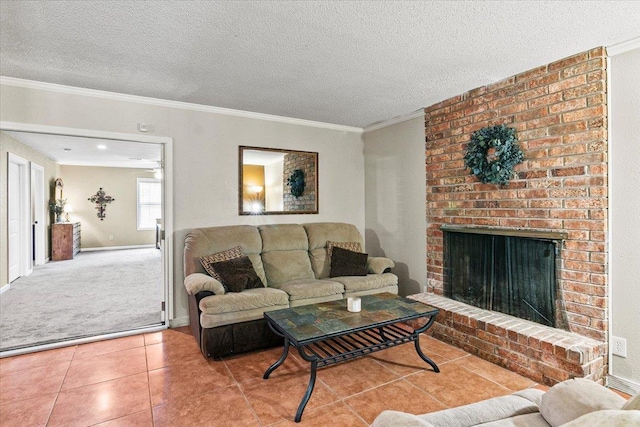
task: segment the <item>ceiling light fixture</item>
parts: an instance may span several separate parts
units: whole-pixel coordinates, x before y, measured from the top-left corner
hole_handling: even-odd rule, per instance
[[[101,150],[106,150],[107,148],[107,146],[102,144],[101,144],[96,147]]]

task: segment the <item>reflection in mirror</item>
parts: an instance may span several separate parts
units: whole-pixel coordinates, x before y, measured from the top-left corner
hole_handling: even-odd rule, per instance
[[[293,150],[239,146],[239,215],[266,214],[313,214],[318,213],[318,153]]]

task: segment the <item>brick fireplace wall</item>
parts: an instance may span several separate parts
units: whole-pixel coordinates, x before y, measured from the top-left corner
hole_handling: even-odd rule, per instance
[[[493,84],[477,88],[425,108],[427,208],[427,251],[428,291],[438,295],[443,294],[443,234],[440,228],[442,224],[566,232],[569,238],[562,244],[558,264],[559,307],[562,311],[564,325],[569,331],[600,342],[606,342],[608,293],[607,284],[607,136],[606,53],[604,48],[596,48],[519,74]],[[517,177],[507,186],[483,184],[466,169],[463,158],[472,133],[480,128],[503,123],[515,128],[526,161],[516,167]]]
[[[313,156],[306,154],[289,153],[285,155],[283,168],[284,198],[283,202],[285,211],[314,211],[316,206],[315,170],[315,162]],[[292,195],[287,180],[296,169],[300,169],[304,172],[305,180],[305,187],[303,195],[297,198]]]

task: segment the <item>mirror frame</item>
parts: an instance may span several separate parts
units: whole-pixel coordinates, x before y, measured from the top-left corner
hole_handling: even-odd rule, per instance
[[[318,165],[318,153],[298,150],[270,148],[246,146],[239,146],[239,159],[238,168],[239,184],[238,188],[239,208],[239,215],[280,215],[303,214],[318,214],[319,210],[319,197],[318,176],[319,172]],[[309,155],[313,158],[315,173],[311,180],[313,181],[308,181],[309,177],[305,177],[305,182],[312,182],[315,186],[315,199],[314,208],[311,210],[281,211],[271,211],[253,212],[243,210],[244,201],[243,196],[244,192],[243,171],[243,154],[245,150],[261,151],[300,154]]]

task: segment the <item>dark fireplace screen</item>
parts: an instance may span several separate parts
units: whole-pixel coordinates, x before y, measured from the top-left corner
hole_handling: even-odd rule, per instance
[[[444,294],[448,297],[481,308],[500,312],[549,326],[555,326],[556,264],[555,260],[556,250],[554,241],[533,238],[453,232],[444,231]]]

